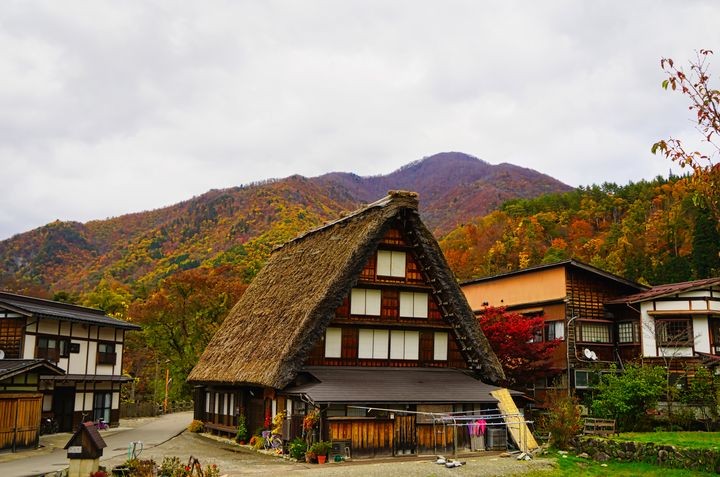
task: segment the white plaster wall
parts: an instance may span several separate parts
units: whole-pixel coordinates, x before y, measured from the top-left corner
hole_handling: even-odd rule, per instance
[[[71,323],[66,321],[61,321],[60,324],[60,334],[63,336],[70,336],[71,327]]]
[[[45,413],[52,410],[52,395],[48,394],[47,394],[43,396],[43,400],[42,409]]]
[[[69,369],[66,371],[70,374],[86,374],[86,357],[87,355],[88,341],[72,340],[71,343],[80,343],[80,353],[70,353],[70,358]]]
[[[67,374],[68,371],[70,358],[64,358],[60,357],[57,366],[64,370]],[[72,357],[72,352],[71,355]]]
[[[717,311],[720,311],[720,300],[711,300],[713,301],[709,301],[709,309]]]
[[[82,338],[87,339],[88,337],[88,326],[85,324],[74,324],[73,329],[72,336],[78,338]]]
[[[123,345],[119,344],[115,344],[116,354],[116,363],[113,369],[112,374],[117,375],[122,375],[122,363]]]
[[[97,342],[86,342],[87,350],[87,372],[90,374],[95,374],[97,353]]]
[[[648,313],[652,308],[650,303],[641,303],[641,311],[640,315],[642,339],[642,357],[657,357],[656,348],[655,331],[654,320]]]
[[[58,321],[54,320],[41,319],[38,324],[38,332],[40,333],[56,335],[58,330]]]
[[[100,340],[109,341],[114,341],[115,339],[115,332],[113,328],[102,327],[100,328],[99,329],[99,338]]]
[[[707,316],[694,316],[693,323],[694,345],[697,352],[710,353],[710,337],[709,326]]]
[[[688,310],[690,310],[690,302],[686,300],[679,300],[677,301],[659,301],[655,303],[656,310],[661,311]]]
[[[691,347],[660,347],[659,352],[660,356],[671,358],[684,357],[693,357],[693,351]]]
[[[35,349],[36,343],[36,337],[33,335],[25,335],[23,351],[23,358],[30,359],[34,358]]]
[[[112,403],[111,405],[112,409],[119,409],[120,395],[120,393],[118,392],[114,392],[112,395]]]

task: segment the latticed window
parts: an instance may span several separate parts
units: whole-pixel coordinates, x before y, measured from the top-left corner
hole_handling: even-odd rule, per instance
[[[638,323],[634,322],[622,322],[618,324],[618,343],[635,343],[639,342]]]
[[[580,325],[580,341],[583,342],[606,343],[610,343],[610,329],[609,324],[603,323],[582,322]]]
[[[692,346],[692,324],[690,319],[679,319],[677,320],[656,320],[656,340],[658,345],[663,346]]]

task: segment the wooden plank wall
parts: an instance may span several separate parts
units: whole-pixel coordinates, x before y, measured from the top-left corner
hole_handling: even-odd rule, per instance
[[[351,452],[353,457],[370,457],[378,455],[392,455],[393,451],[393,446],[394,424],[392,420],[373,420],[335,420],[329,421],[330,436],[331,440],[346,440],[351,442]]]
[[[37,442],[42,409],[42,396],[33,394],[13,394],[0,396],[0,448],[25,447],[35,446]]]
[[[417,428],[417,445],[419,453],[431,453],[436,452],[448,453],[452,452],[454,439],[453,432],[453,426],[448,426],[444,427],[441,423],[434,426],[431,424],[420,424],[416,426]],[[435,434],[435,441],[432,435]]]

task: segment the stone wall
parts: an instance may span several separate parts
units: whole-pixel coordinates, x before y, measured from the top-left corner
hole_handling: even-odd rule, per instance
[[[585,453],[594,460],[601,461],[613,460],[629,462],[643,462],[668,467],[682,469],[691,469],[700,471],[720,473],[720,451],[708,449],[689,449],[667,445],[657,445],[652,443],[629,442],[588,436],[579,436],[574,439],[572,443],[578,454]]]

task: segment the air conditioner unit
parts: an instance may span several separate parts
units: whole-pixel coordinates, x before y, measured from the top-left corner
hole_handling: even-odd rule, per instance
[[[501,428],[491,428],[487,430],[487,450],[507,450],[507,430],[503,427]]]

